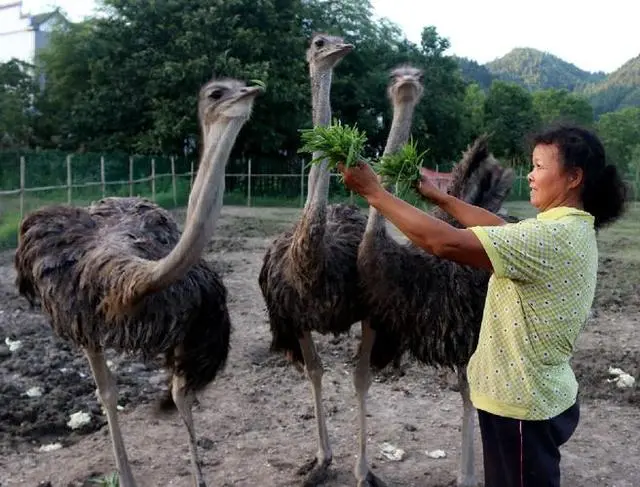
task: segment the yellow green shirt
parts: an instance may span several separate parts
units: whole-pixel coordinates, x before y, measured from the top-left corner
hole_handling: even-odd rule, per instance
[[[478,345],[469,362],[467,371],[472,402],[476,408],[498,415],[517,419],[540,420],[556,416],[574,404],[576,400],[578,385],[570,364],[575,342],[587,318],[595,294],[598,254],[593,215],[575,208],[559,207],[540,213],[534,218],[500,226],[469,228],[480,240],[492,263],[494,271],[489,281]]]

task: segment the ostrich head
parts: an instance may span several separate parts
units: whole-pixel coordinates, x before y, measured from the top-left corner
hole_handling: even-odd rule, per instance
[[[313,36],[310,46],[307,51],[306,58],[312,71],[325,71],[333,69],[346,55],[355,48],[352,44],[345,43],[342,37],[327,35],[329,34],[318,33]]]
[[[409,65],[402,65],[393,69],[390,74],[390,82],[387,91],[388,95],[394,104],[401,103],[411,103],[415,104],[419,101],[423,94],[424,89],[422,84],[423,80],[423,71]]]
[[[413,117],[414,110],[416,106],[423,94],[424,90],[422,83],[423,79],[423,75],[422,71],[412,66],[404,64],[396,67],[391,70],[389,77],[390,81],[387,89],[387,93],[392,104],[393,112],[393,119],[384,152],[385,154],[394,153],[404,144],[409,140]]]
[[[198,99],[198,109],[200,121],[204,125],[212,125],[218,123],[235,120],[241,123],[246,122],[251,114],[255,97],[264,91],[264,87],[258,86],[247,87],[244,82],[234,79],[212,79],[201,88]]]

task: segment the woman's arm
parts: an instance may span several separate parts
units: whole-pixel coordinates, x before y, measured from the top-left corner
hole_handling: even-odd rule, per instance
[[[455,219],[465,227],[476,226],[497,226],[507,224],[504,220],[497,215],[485,209],[467,203],[440,190],[431,180],[433,172],[423,168],[421,171],[422,178],[419,184],[418,189],[423,196],[437,205],[444,211]]]
[[[438,219],[434,218],[393,195],[382,188],[378,188],[365,196],[369,204],[374,207],[386,218],[392,223],[416,245],[428,252],[439,257],[475,267],[493,270],[491,262],[484,248],[476,235],[469,230],[456,228]],[[349,177],[345,175],[345,180]]]
[[[449,194],[444,193],[437,198],[431,200],[440,207],[444,211],[457,220],[463,227],[480,226],[499,226],[507,223],[499,216],[483,208],[469,204]]]

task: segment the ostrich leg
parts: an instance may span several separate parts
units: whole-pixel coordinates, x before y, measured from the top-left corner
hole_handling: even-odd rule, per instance
[[[196,396],[191,392],[186,392],[185,387],[185,379],[183,376],[173,375],[171,393],[177,409],[187,429],[189,437],[189,447],[194,484],[197,487],[206,487],[197,453],[197,442],[193,424],[192,411],[192,407]]]
[[[457,487],[477,487],[477,482],[475,474],[474,455],[474,422],[475,410],[470,399],[469,386],[467,380],[466,372],[464,367],[459,367],[457,371],[458,379],[458,383],[463,403],[462,440],[460,465],[457,482]]]
[[[366,398],[371,382],[370,357],[375,339],[376,333],[365,320],[361,322],[362,334],[360,349],[360,354],[354,372],[354,384],[356,391],[358,401],[359,423],[359,450],[354,470],[358,487],[385,487],[384,483],[370,471],[366,454],[367,444],[366,407]]]
[[[314,486],[323,482],[327,476],[327,470],[332,461],[332,452],[330,447],[328,434],[322,401],[322,384],[323,368],[321,360],[317,352],[310,332],[305,332],[300,341],[302,353],[305,365],[305,369],[307,377],[311,383],[313,396],[317,430],[318,446],[318,451],[315,458],[300,468],[298,472],[301,475],[307,475],[303,484],[306,487]]]
[[[136,487],[136,483],[131,471],[117,417],[117,397],[118,395],[116,383],[107,365],[102,351],[92,351],[84,349],[84,351],[89,363],[97,386],[100,399],[106,411],[107,419],[117,468],[119,476],[119,487]]]

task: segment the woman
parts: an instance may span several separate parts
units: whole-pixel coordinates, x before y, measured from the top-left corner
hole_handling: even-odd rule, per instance
[[[385,191],[368,164],[347,169],[340,165],[346,186],[361,195],[416,245],[439,257],[491,271],[478,345],[469,362],[467,371],[472,402],[477,409],[483,443],[485,487],[548,487],[560,485],[560,447],[573,434],[579,419],[578,386],[569,362],[580,330],[585,322],[594,297],[598,258],[596,230],[620,217],[625,207],[626,189],[615,167],[606,163],[604,147],[593,133],[580,127],[558,126],[536,135],[533,140],[532,169],[528,176],[531,204],[540,211],[536,217],[510,225],[493,213],[466,203],[440,191],[424,174],[418,190],[467,228],[459,229],[434,218]]]

